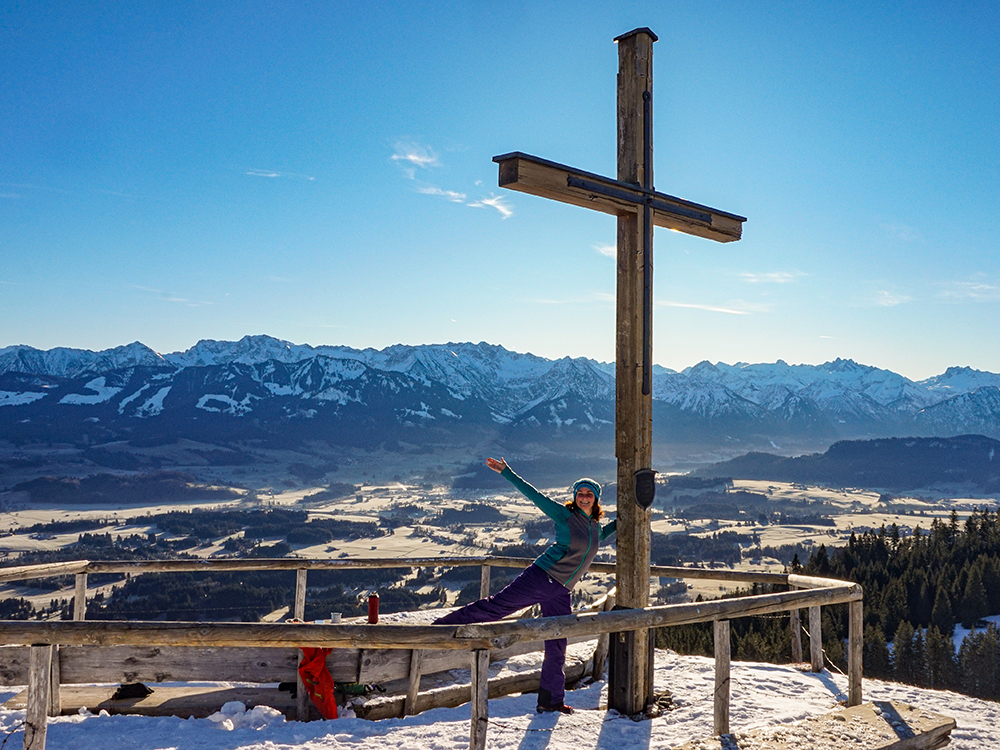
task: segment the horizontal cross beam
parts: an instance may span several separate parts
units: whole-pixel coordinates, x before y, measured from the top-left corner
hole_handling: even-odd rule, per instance
[[[636,185],[594,174],[519,152],[494,156],[493,161],[499,165],[499,186],[616,215],[635,211],[647,205],[651,208],[654,225],[722,242],[738,241],[742,235],[742,226],[746,218],[681,199]]]

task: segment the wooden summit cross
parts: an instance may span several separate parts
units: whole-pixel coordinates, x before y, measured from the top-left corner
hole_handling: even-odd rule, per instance
[[[492,160],[499,164],[499,186],[617,215],[616,455],[618,460],[617,529],[617,603],[622,608],[646,607],[649,601],[650,540],[650,512],[637,501],[636,485],[640,477],[650,486],[652,399],[651,395],[652,249],[653,226],[660,226],[722,242],[740,240],[744,218],[660,193],[653,188],[652,135],[652,45],[658,38],[649,28],[638,28],[615,39],[619,46],[617,97],[618,138],[617,179],[600,176],[518,152],[497,156]],[[611,635],[608,706],[630,716],[643,710],[653,698],[651,630]]]

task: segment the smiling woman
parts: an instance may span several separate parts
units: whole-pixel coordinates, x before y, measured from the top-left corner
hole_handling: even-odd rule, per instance
[[[599,503],[601,485],[590,478],[579,479],[573,486],[573,499],[564,505],[548,498],[512,471],[503,459],[488,458],[485,464],[509,481],[541,510],[555,522],[556,541],[511,583],[495,595],[472,603],[437,620],[435,624],[463,624],[498,620],[535,604],[540,604],[543,617],[571,614],[570,591],[586,573],[596,555],[600,542],[616,532],[616,520],[602,527],[599,523],[602,513]],[[537,708],[538,712],[572,713],[572,709],[565,705],[565,677],[564,668],[567,639],[546,640]]]

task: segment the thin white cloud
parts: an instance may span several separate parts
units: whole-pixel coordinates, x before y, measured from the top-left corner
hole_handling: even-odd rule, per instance
[[[183,304],[194,307],[209,306],[214,304],[213,302],[203,301],[181,296],[175,293],[153,288],[137,285],[130,285],[135,289],[157,295],[162,301],[178,304]]]
[[[415,178],[416,169],[426,169],[432,167],[440,166],[439,156],[429,147],[411,142],[396,142],[395,152],[390,159],[395,162],[403,169],[405,174],[411,179]]]
[[[952,302],[993,302],[1000,301],[1000,286],[980,281],[954,281],[945,285],[941,291],[940,295],[944,300]]]
[[[478,201],[467,203],[468,206],[476,208],[485,207],[493,208],[499,212],[504,220],[514,214],[513,210],[507,203],[503,197],[499,196],[490,196],[492,197],[482,199]]]
[[[462,203],[466,201],[466,195],[463,193],[447,190],[432,186],[418,187],[418,192],[422,194],[438,196],[443,197],[453,202]]]
[[[19,199],[23,197],[21,194],[14,193],[0,192],[0,199]]]
[[[270,170],[254,169],[250,169],[245,174],[249,176],[261,177],[273,179],[278,178],[289,178],[302,179],[310,181],[314,181],[316,177],[296,173],[284,172]]]
[[[748,315],[752,313],[748,310],[741,310],[730,308],[711,305],[660,300],[655,302],[655,306],[660,307],[666,307],[690,309],[733,315]]]
[[[791,272],[782,272],[760,273],[745,272],[740,275],[746,282],[756,284],[764,283],[781,284],[793,283],[806,274],[796,271]]]
[[[877,306],[886,307],[894,307],[911,301],[914,299],[907,295],[888,290],[879,290],[875,293],[874,302]]]
[[[881,229],[885,234],[894,239],[904,242],[918,242],[924,240],[919,231],[913,227],[903,224],[887,223],[882,225]]]
[[[601,244],[599,245],[594,245],[593,249],[597,251],[601,255],[612,258],[617,258],[617,246],[613,244],[610,245],[606,244]]]

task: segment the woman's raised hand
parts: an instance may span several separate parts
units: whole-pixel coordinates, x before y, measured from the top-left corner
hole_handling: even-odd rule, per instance
[[[487,466],[493,470],[499,473],[503,471],[507,466],[505,459],[502,458],[499,460],[492,458],[487,458],[486,461]]]

